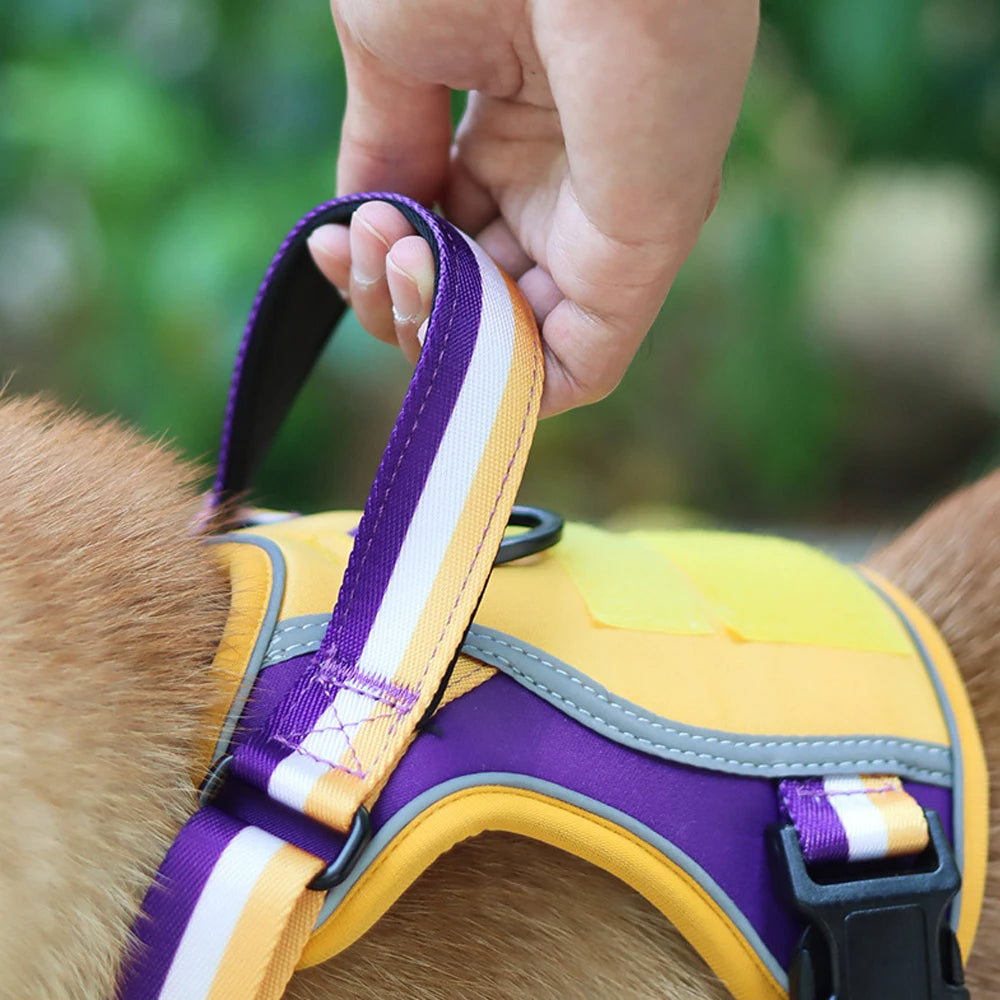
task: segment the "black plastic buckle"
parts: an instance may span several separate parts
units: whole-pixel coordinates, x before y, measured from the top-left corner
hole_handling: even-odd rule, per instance
[[[944,916],[962,881],[937,813],[925,809],[931,842],[929,848],[917,861],[916,870],[893,870],[892,863],[883,864],[876,873],[867,865],[864,877],[845,877],[843,865],[836,872],[815,868],[819,881],[808,873],[795,828],[789,825],[775,829],[774,843],[779,867],[796,908],[811,921],[794,955],[790,973],[790,1000],[968,1000],[958,943]]]
[[[372,833],[369,811],[363,806],[359,806],[354,818],[346,840],[338,856],[321,872],[312,879],[306,888],[316,891],[327,891],[341,884],[350,874],[364,849],[370,841]]]

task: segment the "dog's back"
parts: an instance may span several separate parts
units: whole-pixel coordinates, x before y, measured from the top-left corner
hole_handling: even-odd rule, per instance
[[[109,997],[134,913],[167,844],[193,805],[189,768],[201,710],[213,692],[208,668],[225,621],[229,585],[213,569],[191,529],[199,505],[188,470],[164,451],[113,425],[60,415],[39,403],[7,401],[0,406],[0,628],[5,696],[0,703],[0,914],[0,995],[13,999]],[[296,975],[288,994],[295,999],[338,997],[420,1000],[467,998],[643,998],[719,1000],[728,995],[678,935],[645,901],[615,879],[547,846],[493,834],[461,846],[439,862],[366,937],[331,964]],[[966,677],[986,743],[993,783],[993,837],[986,909],[969,977],[974,997],[1000,997],[1000,961],[993,946],[1000,931],[1000,647],[1000,541],[993,536],[1000,508],[1000,478],[994,477],[949,500],[876,559],[876,565],[917,599],[941,627]]]

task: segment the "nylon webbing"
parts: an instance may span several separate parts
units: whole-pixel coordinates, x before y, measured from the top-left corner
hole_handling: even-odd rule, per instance
[[[233,425],[254,370],[245,360],[273,354],[275,336],[294,339],[295,331],[275,327],[284,281],[289,287],[318,288],[295,279],[297,267],[313,267],[301,254],[308,230],[374,197],[396,202],[432,241],[438,264],[437,287],[423,350],[361,519],[342,585],[323,644],[259,731],[238,733],[230,780],[265,791],[277,809],[298,813],[303,824],[320,823],[345,833],[360,805],[370,802],[411,739],[416,725],[437,690],[469,624],[499,547],[528,453],[542,389],[542,358],[534,320],[516,287],[471,240],[418,205],[393,195],[346,198],[317,209],[295,228],[269,270],[241,345],[222,448],[222,470],[229,468],[232,440],[251,453],[246,431]],[[320,858],[207,805],[187,823],[172,846],[145,901],[136,929],[138,941],[119,990],[121,1000],[174,997],[186,1000],[271,1000],[280,997],[306,942],[323,896],[303,888],[332,858]],[[239,474],[220,471],[219,484],[239,481]],[[274,424],[268,414],[252,413],[262,427]],[[285,265],[288,254],[298,254],[296,267]],[[285,366],[298,379],[302,364]]]
[[[838,776],[822,778],[792,779],[780,781],[780,798],[783,813],[796,829],[806,863],[851,862],[876,860],[921,853],[928,846],[929,834],[926,819],[920,805],[903,788],[900,779],[894,776]]]

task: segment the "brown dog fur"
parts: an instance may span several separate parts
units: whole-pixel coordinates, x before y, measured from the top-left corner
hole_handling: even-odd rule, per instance
[[[7,1000],[104,1000],[112,995],[118,962],[139,902],[169,840],[194,805],[189,770],[201,709],[213,695],[209,666],[226,616],[229,586],[213,569],[190,529],[198,504],[189,467],[116,425],[67,416],[35,401],[0,402],[0,643],[3,681],[0,726],[0,993]],[[633,892],[610,876],[546,846],[492,834],[454,849],[417,883],[369,935],[330,964],[295,975],[287,995],[294,1000],[548,1000],[556,998],[643,1000],[723,1000],[728,994],[666,921]],[[965,675],[985,739],[992,777],[991,856],[985,915],[968,971],[974,999],[1000,999],[1000,573],[1000,475],[949,498],[873,562],[919,601],[941,628]]]

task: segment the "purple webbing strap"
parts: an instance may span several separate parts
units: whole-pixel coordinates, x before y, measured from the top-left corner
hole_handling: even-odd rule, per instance
[[[782,815],[795,826],[806,863],[811,864],[832,861],[846,861],[848,857],[848,841],[846,832],[825,792],[823,778],[789,779],[779,782],[779,793]]]
[[[916,800],[905,791],[899,778],[891,775],[834,775],[823,778],[786,779],[779,783],[779,796],[783,816],[795,827],[806,864],[870,861],[921,853],[927,846],[929,833],[925,815]]]
[[[266,733],[248,743],[237,757],[234,770],[241,777],[265,789],[279,761],[294,751],[328,708],[336,692],[344,686],[400,714],[412,711],[418,693],[357,667],[453,411],[475,347],[480,328],[482,288],[474,253],[460,233],[415,203],[393,196],[377,196],[406,208],[422,222],[424,234],[432,239],[438,263],[436,295],[420,359],[382,460],[360,522],[341,591],[322,646],[310,668],[269,721]],[[217,487],[219,491],[231,452],[239,400],[247,391],[247,360],[258,338],[265,337],[275,329],[259,320],[277,274],[281,274],[286,255],[293,253],[320,220],[328,221],[331,209],[353,208],[374,195],[333,202],[309,214],[291,233],[268,271],[241,345],[231,392]],[[365,777],[359,764],[357,777]]]
[[[225,499],[248,489],[257,466],[346,308],[339,294],[313,264],[306,241],[313,230],[327,223],[348,223],[353,212],[368,200],[392,202],[428,241],[440,265],[440,248],[450,227],[413,200],[389,192],[347,196],[322,204],[310,212],[291,230],[270,263],[254,301],[237,352],[222,431],[218,467],[210,499],[213,511]]]

